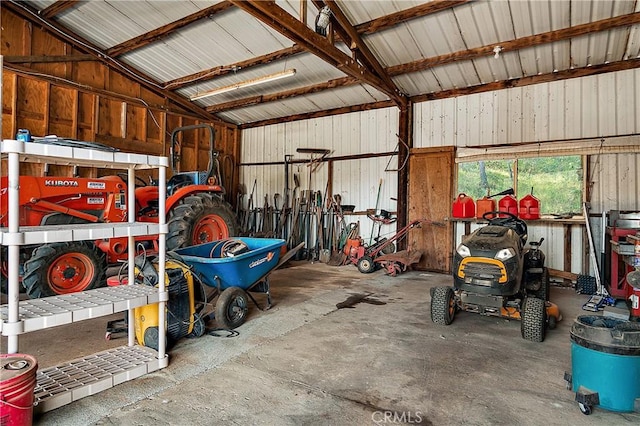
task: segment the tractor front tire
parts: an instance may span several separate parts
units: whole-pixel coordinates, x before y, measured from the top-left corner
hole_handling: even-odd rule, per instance
[[[28,295],[31,299],[79,292],[96,288],[105,285],[106,256],[94,244],[84,241],[80,242],[71,242],[47,244],[36,248],[33,252],[30,259],[24,264],[24,273],[22,283]]]
[[[173,208],[169,213],[168,222],[168,231],[166,243],[167,250],[171,250],[228,238],[237,235],[239,230],[235,216],[229,204],[216,195],[205,193],[199,193],[185,197],[182,203]]]
[[[431,318],[433,323],[441,325],[449,325],[453,322],[456,310],[456,305],[454,293],[452,287],[436,287],[433,291],[431,299]]]
[[[521,334],[524,339],[535,342],[540,342],[544,341],[546,328],[546,306],[544,300],[534,297],[527,297],[524,301],[521,316]]]

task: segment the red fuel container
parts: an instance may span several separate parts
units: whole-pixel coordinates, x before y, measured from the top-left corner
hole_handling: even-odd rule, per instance
[[[528,194],[519,201],[519,217],[523,219],[529,220],[533,220],[540,219],[540,204],[539,199],[530,194]]]
[[[498,210],[503,212],[507,212],[512,214],[517,217],[518,215],[518,202],[516,198],[512,195],[506,195],[499,200],[498,206],[499,206]],[[505,215],[497,215],[500,217],[505,217]]]
[[[487,197],[483,197],[482,199],[477,200],[476,205],[476,218],[481,219],[485,213],[497,210],[496,209],[496,204],[495,200]],[[488,217],[489,220],[493,217]]]
[[[452,216],[455,218],[475,218],[476,208],[474,200],[470,197],[463,193],[460,193],[457,198],[453,203],[452,212]]]

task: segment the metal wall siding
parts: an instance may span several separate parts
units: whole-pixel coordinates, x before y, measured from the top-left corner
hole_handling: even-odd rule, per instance
[[[311,157],[296,152],[296,148],[323,148],[332,150],[331,156],[352,155],[392,151],[396,148],[398,123],[396,109],[391,108],[354,113],[310,120],[292,122],[243,130],[241,163],[282,162],[286,153],[298,160],[307,160]],[[379,207],[394,212],[397,207],[390,197],[395,197],[397,192],[397,172],[383,172],[389,162],[389,168],[397,169],[397,155],[390,161],[389,157],[383,157],[335,162],[333,174],[333,194],[341,194],[344,204],[355,204],[358,211],[375,208],[379,179],[383,179]],[[244,166],[240,168],[241,181],[250,193],[255,179],[257,187],[254,199],[263,200],[265,194],[282,193],[284,186],[284,170],[282,165],[270,166]],[[301,189],[311,189],[325,192],[328,176],[328,164],[323,162],[312,175],[309,186],[309,167],[305,164],[297,164],[292,167],[292,172],[298,175]],[[369,220],[361,216],[352,216],[349,220],[360,220],[362,235],[368,237],[372,225]],[[293,189],[293,176],[291,176],[291,186]]]

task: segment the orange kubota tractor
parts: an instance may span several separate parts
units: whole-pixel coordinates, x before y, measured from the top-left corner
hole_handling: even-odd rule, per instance
[[[176,128],[171,135],[171,150],[170,163],[173,174],[167,183],[167,197],[166,204],[168,231],[166,245],[168,250],[223,239],[237,235],[239,229],[231,206],[223,200],[224,189],[221,185],[214,142],[215,130],[209,125],[201,124]],[[20,226],[66,225],[70,227],[84,223],[114,223],[127,221],[127,181],[121,174],[97,178],[20,176]],[[29,297],[36,298],[87,290],[105,285],[105,272],[108,266],[127,259],[127,237],[104,240],[52,243],[35,247],[23,246],[21,250],[21,282]],[[182,131],[206,128],[209,133],[209,164],[207,171],[179,172],[180,154],[178,136]],[[156,222],[158,218],[158,186],[148,183],[136,176],[135,201],[136,222]],[[7,227],[7,176],[0,177],[0,226]],[[136,237],[136,245],[153,251],[157,249],[157,236]],[[2,253],[2,290],[6,289],[6,253]]]

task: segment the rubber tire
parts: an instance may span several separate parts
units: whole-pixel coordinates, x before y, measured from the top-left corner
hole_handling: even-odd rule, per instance
[[[392,254],[396,252],[396,247],[395,243],[391,243],[381,249],[381,252],[384,254]]]
[[[372,257],[366,255],[358,259],[357,266],[358,270],[362,273],[370,273],[374,271],[375,269],[375,264],[372,258]]]
[[[222,292],[218,298],[215,308],[215,317],[218,327],[228,329],[235,329],[244,323],[246,319],[248,311],[248,297],[245,291],[238,287],[229,287]]]
[[[83,291],[105,286],[106,282],[105,274],[106,268],[106,256],[93,243],[83,241],[79,242],[70,242],[46,244],[38,247],[34,250],[29,260],[24,263],[24,274],[22,282],[28,296],[33,299]],[[72,255],[78,254],[89,259],[93,266],[93,276],[89,279],[87,284],[81,287],[75,287],[71,290],[67,291],[56,290],[50,283],[48,274],[50,266],[63,255]]]
[[[584,414],[586,415],[590,415],[592,412],[592,407],[588,405],[586,405],[582,403],[578,403],[580,411]]]
[[[524,299],[521,317],[521,334],[524,339],[534,342],[540,342],[544,341],[546,328],[546,310],[545,301],[535,297],[528,297]]]
[[[207,193],[200,193],[186,196],[182,202],[170,210],[168,217],[168,232],[166,242],[167,250],[173,250],[178,248],[191,246],[221,239],[237,236],[239,232],[239,227],[235,216],[230,205],[223,200],[218,195],[214,195]],[[199,239],[194,236],[194,230],[207,215],[214,215],[221,219],[226,225],[226,229],[220,229],[220,234]]]
[[[532,292],[532,295],[537,298],[545,301],[549,301],[550,293],[550,287],[549,272],[547,267],[543,267],[542,282],[539,289]]]
[[[450,325],[454,320],[456,309],[455,297],[453,289],[450,287],[435,287],[433,291],[431,299],[431,319],[433,323],[441,325]]]

